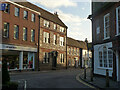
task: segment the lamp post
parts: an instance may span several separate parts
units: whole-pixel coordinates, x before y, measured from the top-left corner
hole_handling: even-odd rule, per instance
[[[94,71],[94,50],[93,50],[93,42],[92,42],[92,48],[91,51],[92,51],[92,61],[91,61],[91,75],[90,75],[91,76],[91,81],[93,81],[93,71]],[[92,23],[92,15],[89,15],[87,19],[91,20]],[[92,33],[92,37],[93,37],[93,33]],[[92,40],[93,41],[93,40]]]

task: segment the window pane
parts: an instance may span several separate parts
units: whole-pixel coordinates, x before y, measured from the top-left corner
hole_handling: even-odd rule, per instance
[[[99,66],[102,67],[103,66],[102,63],[102,52],[99,52]]]
[[[104,31],[104,35],[105,33],[104,37],[105,36],[104,38],[106,38],[110,36],[110,34],[109,27],[110,29],[109,25],[110,27],[109,22],[109,14],[106,16],[104,16],[104,22],[105,20],[104,25],[105,23],[104,28],[105,26]]]
[[[109,64],[109,68],[112,68],[113,64],[113,54],[111,50],[109,50],[108,53],[108,58]]]
[[[34,23],[35,21],[35,14],[32,14],[31,19]]]
[[[16,8],[15,6],[15,16],[19,16],[19,8]]]
[[[22,18],[27,19],[28,17],[28,12],[26,11],[24,11],[24,17]]]
[[[3,34],[5,34],[3,36],[7,38],[9,37],[9,23],[4,23],[4,30]]]
[[[23,28],[23,40],[27,41],[27,28]]]
[[[18,39],[18,38],[19,34],[18,36],[19,32],[19,26],[18,25],[14,25],[14,39]]]
[[[10,4],[8,4],[6,3],[5,11],[6,13],[10,13]]]
[[[35,40],[35,30],[31,30],[31,41],[34,42]]]

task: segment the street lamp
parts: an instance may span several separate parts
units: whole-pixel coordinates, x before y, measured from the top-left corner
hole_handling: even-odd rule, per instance
[[[90,76],[91,76],[91,81],[93,81],[93,71],[94,71],[93,69],[94,69],[94,52],[93,52],[93,42],[92,42],[92,48],[91,51],[92,51],[92,60],[91,63],[92,65],[91,65],[91,75]],[[91,20],[92,23],[92,15],[89,15],[87,19]],[[92,37],[93,37],[93,33],[92,33]],[[93,41],[93,40],[92,40]]]

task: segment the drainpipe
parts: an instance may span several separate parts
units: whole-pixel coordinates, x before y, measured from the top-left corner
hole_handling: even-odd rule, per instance
[[[39,20],[39,24],[38,33],[38,50],[37,54],[38,64],[38,71],[40,71],[40,66],[39,59],[40,55],[39,57],[40,47],[40,15],[38,15]]]
[[[67,65],[67,28],[66,31],[66,70],[68,66]]]

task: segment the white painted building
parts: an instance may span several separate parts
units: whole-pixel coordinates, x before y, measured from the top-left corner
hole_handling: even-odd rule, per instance
[[[91,63],[92,53],[89,49],[89,51],[85,49],[83,49],[82,52],[82,67],[87,67],[85,68],[91,67]]]
[[[106,75],[106,69],[110,70],[109,71],[109,75],[112,76],[113,70],[113,53],[111,49],[108,48],[112,47],[112,42],[108,42],[110,43],[106,43],[97,45],[94,46],[94,72],[95,74]]]

